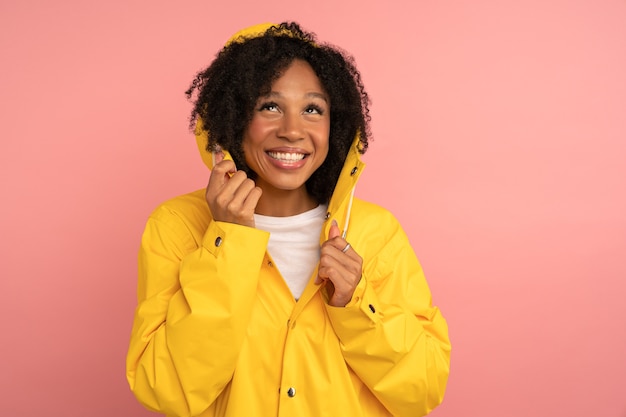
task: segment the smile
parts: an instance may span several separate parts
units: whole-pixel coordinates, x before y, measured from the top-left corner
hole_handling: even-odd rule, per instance
[[[296,162],[301,160],[305,158],[307,154],[299,153],[274,152],[267,152],[267,153],[270,157],[279,161],[286,162]]]

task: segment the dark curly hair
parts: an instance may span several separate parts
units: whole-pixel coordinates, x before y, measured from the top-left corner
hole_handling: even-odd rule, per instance
[[[370,135],[369,99],[352,57],[336,47],[318,43],[314,34],[303,31],[297,23],[286,22],[268,28],[264,33],[256,37],[235,40],[221,50],[209,67],[199,72],[185,94],[194,104],[190,119],[191,129],[200,117],[209,139],[207,151],[213,151],[217,145],[229,151],[238,169],[244,170],[250,178],[256,178],[256,174],[246,165],[242,144],[244,134],[252,117],[258,98],[269,93],[272,84],[294,60],[305,60],[313,69],[330,99],[330,127],[328,155],[323,163],[306,182],[307,191],[321,205],[329,202],[351,144],[358,133],[360,140],[360,153],[366,152]]]

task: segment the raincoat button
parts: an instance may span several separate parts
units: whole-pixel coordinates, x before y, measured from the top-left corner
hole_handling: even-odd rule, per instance
[[[218,236],[215,241],[215,246],[218,247],[220,246],[222,242],[222,238]]]
[[[375,313],[376,312],[375,307],[371,304],[369,304],[369,308],[372,313]]]
[[[273,267],[273,263],[270,261],[268,261],[268,265],[269,267]]]
[[[292,398],[296,395],[296,391],[294,387],[290,387],[287,392],[287,395]]]
[[[355,174],[357,171],[357,167],[353,167],[353,169],[352,169],[350,174],[351,176],[355,175]]]
[[[330,212],[327,212],[325,216],[325,220],[328,220],[330,218],[331,214]]]

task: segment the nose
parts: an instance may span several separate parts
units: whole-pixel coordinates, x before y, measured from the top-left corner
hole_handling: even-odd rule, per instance
[[[300,140],[304,138],[303,121],[300,114],[285,113],[281,119],[281,122],[278,131],[278,136],[289,141],[296,141]]]

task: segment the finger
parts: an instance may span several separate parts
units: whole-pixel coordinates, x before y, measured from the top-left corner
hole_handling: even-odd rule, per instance
[[[351,247],[345,252],[342,251],[348,246],[348,242],[339,236],[338,236],[324,242],[321,247],[322,251],[327,249],[334,257],[339,258],[345,254],[348,255],[353,252],[353,248]]]
[[[233,222],[249,226],[254,227],[254,215],[255,209],[262,194],[261,188],[256,186],[253,180],[245,178],[238,186],[233,195],[229,197],[225,197],[225,214],[226,218]],[[233,178],[230,182],[239,182],[240,178]],[[230,183],[226,186],[230,187]]]
[[[218,184],[219,179],[214,182],[210,180],[207,189],[207,195],[214,197],[216,201],[221,207],[225,207],[229,205],[235,197],[237,192],[247,179],[246,174],[242,171],[238,171],[233,174],[233,176],[225,180],[225,182]],[[252,188],[252,186],[248,186],[248,188]]]
[[[229,191],[232,192],[232,198],[230,202],[234,207],[243,206],[244,202],[250,193],[256,186],[254,181],[246,177],[242,178],[239,174],[235,176],[231,180],[224,188],[228,187]]]
[[[330,240],[340,236],[342,234],[341,233],[336,220],[332,220],[330,229],[329,230],[328,240]]]
[[[256,186],[250,190],[245,199],[243,203],[242,211],[245,213],[249,213],[249,216],[253,221],[255,209],[262,194],[262,188]]]
[[[212,171],[220,173],[233,173],[237,170],[234,161],[230,160],[222,160],[213,167]]]
[[[233,174],[236,173],[236,168],[234,162],[229,160],[224,160],[215,166],[212,171],[207,185],[206,192],[207,201],[209,198],[209,196],[216,196],[219,192],[223,190],[224,186],[230,182],[230,179]]]
[[[355,276],[340,268],[330,267],[320,269],[320,276],[322,277],[326,275],[329,277],[323,280],[329,290],[332,285],[332,291],[327,292],[332,305],[345,305],[351,298],[358,283],[359,277]]]
[[[219,186],[223,185],[237,170],[234,162],[230,160],[223,160],[215,165],[211,171],[211,176],[209,182],[209,186],[213,183]]]
[[[341,252],[334,249],[333,250],[320,253],[320,260],[319,275],[325,278],[331,279],[334,277],[338,277],[349,274],[351,270],[355,270],[356,262],[346,256],[342,256]]]
[[[219,149],[213,152],[213,164],[214,166],[224,160],[224,152],[223,152],[220,147]]]
[[[353,249],[349,250],[345,253],[333,246],[328,245],[320,251],[320,263],[318,275],[322,278],[333,280],[344,278],[350,280],[354,280],[362,274],[362,258]]]
[[[348,268],[338,260],[334,257],[328,254],[322,254],[320,260],[320,265],[318,274],[322,279],[326,279],[331,281],[337,286],[342,281],[349,278],[350,273]]]
[[[320,261],[316,283],[324,283],[327,289],[329,298],[329,304],[337,306],[344,306],[351,300],[355,289],[362,276],[362,259],[352,247],[344,253],[342,250],[348,242],[337,236],[323,243],[320,253]]]
[[[337,220],[333,220],[330,227],[328,235],[328,240],[321,246],[323,247],[329,245],[341,251],[347,246],[347,242],[341,236],[341,232],[336,221]]]

